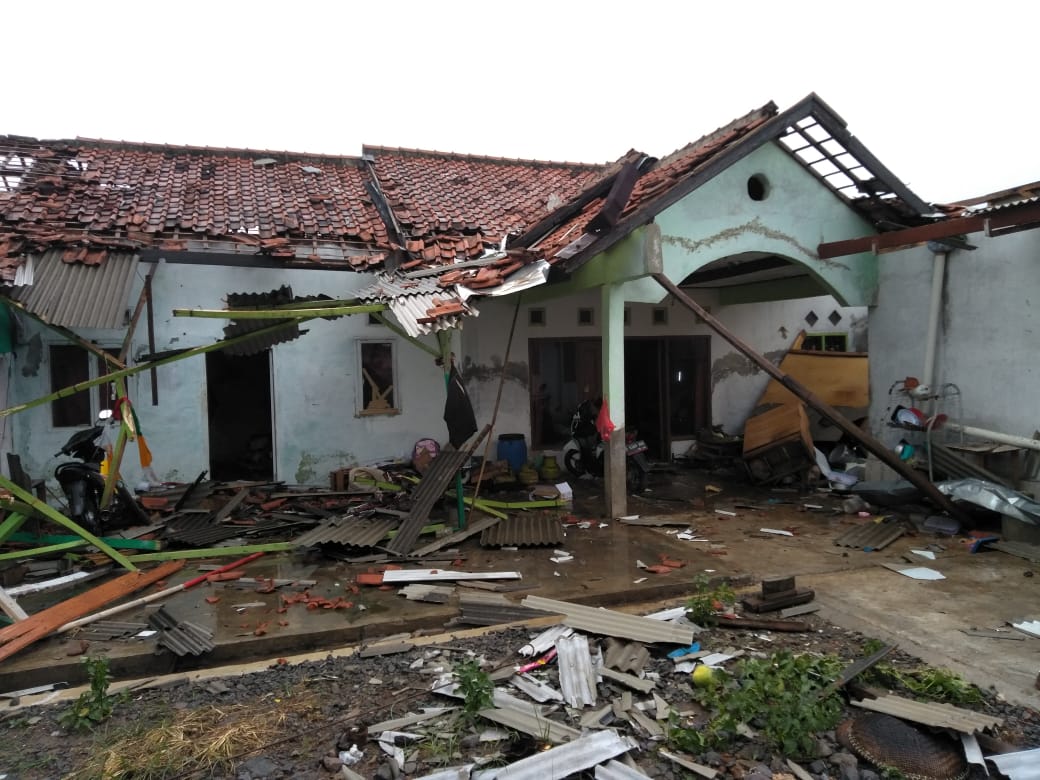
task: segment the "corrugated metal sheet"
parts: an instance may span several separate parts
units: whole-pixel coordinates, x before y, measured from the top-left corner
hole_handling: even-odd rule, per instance
[[[990,755],[988,758],[996,765],[1000,772],[1012,780],[1040,780],[1040,748],[1012,753]]]
[[[497,780],[544,780],[548,778],[564,778],[608,760],[638,747],[638,743],[631,737],[623,737],[613,730],[605,730],[596,732],[563,745],[537,753],[505,767],[497,772]]]
[[[564,699],[571,707],[578,708],[595,705],[597,700],[596,676],[594,670],[587,637],[580,634],[557,638],[555,647],[557,651],[557,666],[561,689]]]
[[[850,529],[845,533],[837,537],[834,541],[835,546],[842,546],[860,548],[881,549],[905,534],[902,525],[894,524],[876,523],[871,521],[867,521]]]
[[[546,715],[547,710],[530,702],[509,694],[500,688],[496,688],[493,694],[493,707],[481,710],[479,714],[486,719],[544,741],[558,744],[575,740],[581,736],[581,731],[559,721],[549,719]],[[443,681],[439,680],[434,683],[433,689],[436,693],[462,699],[456,684],[445,685]]]
[[[480,544],[485,547],[520,546],[555,546],[563,543],[564,535],[562,526],[558,519],[544,515],[527,515],[519,514],[486,529],[481,535]]]
[[[520,621],[541,616],[539,611],[524,607],[509,600],[503,594],[478,592],[460,593],[459,600],[460,614],[455,622],[462,624],[487,626]]]
[[[182,656],[187,654],[200,655],[213,649],[215,645],[212,632],[206,629],[186,621],[179,621],[170,614],[163,606],[149,617],[148,625],[160,632],[157,641],[159,645],[168,648],[176,654]]]
[[[468,316],[476,316],[480,314],[472,302],[466,304],[469,315],[457,315],[442,317],[431,323],[421,323],[417,320],[428,318],[428,311],[435,307],[435,298],[442,302],[463,302],[453,287],[440,287],[435,278],[423,279],[405,279],[388,275],[381,275],[378,281],[356,293],[357,299],[364,302],[385,303],[403,329],[412,337],[428,334],[456,327]]]
[[[121,329],[125,327],[130,290],[138,269],[138,255],[130,253],[111,252],[103,263],[94,266],[81,263],[65,263],[62,259],[63,250],[49,250],[33,259],[33,284],[26,286],[13,288],[10,297],[21,303],[31,312],[51,324],[72,328]]]
[[[1004,719],[955,707],[947,704],[920,702],[893,695],[883,695],[873,699],[867,699],[851,702],[856,706],[869,710],[883,713],[928,726],[951,729],[959,732],[971,734],[996,728],[1003,724]]]
[[[321,544],[332,544],[360,548],[370,548],[378,546],[392,529],[396,528],[399,521],[395,518],[370,517],[366,518],[344,516],[329,519],[318,526],[294,539],[294,544],[300,547],[308,547]]]
[[[596,766],[595,771],[595,780],[638,780],[641,778],[646,778],[650,777],[638,769],[634,769],[618,761],[612,759],[604,764]]]
[[[487,425],[465,450],[443,452],[434,459],[428,471],[412,494],[412,508],[407,518],[402,522],[398,533],[385,548],[389,551],[399,555],[406,555],[412,551],[433,506],[440,499],[463,464],[467,462],[482,439],[487,435],[489,429]]]
[[[527,596],[521,603],[525,606],[564,616],[563,622],[567,625],[599,635],[619,637],[652,643],[659,642],[688,646],[693,643],[694,632],[692,628],[632,615],[534,596]]]
[[[649,660],[649,650],[640,642],[623,642],[611,636],[607,641],[604,656],[604,665],[613,669],[637,673],[645,668]]]

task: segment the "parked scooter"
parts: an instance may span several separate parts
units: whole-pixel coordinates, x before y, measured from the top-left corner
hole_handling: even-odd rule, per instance
[[[587,475],[604,476],[605,444],[596,428],[596,420],[602,401],[597,399],[583,401],[573,415],[570,428],[572,438],[565,444],[562,452],[565,467],[575,478]],[[626,433],[626,486],[631,493],[645,490],[651,466],[645,454],[648,448],[644,441],[638,439],[636,430]]]
[[[77,432],[68,440],[56,456],[68,456],[78,459],[59,464],[55,470],[55,477],[61,486],[68,504],[68,517],[92,533],[101,533],[107,530],[127,527],[148,522],[147,516],[121,480],[117,480],[107,509],[101,510],[101,501],[106,480],[101,471],[101,466],[106,454],[103,444],[106,432],[112,430],[119,422],[113,421],[111,410],[103,410],[93,428]]]

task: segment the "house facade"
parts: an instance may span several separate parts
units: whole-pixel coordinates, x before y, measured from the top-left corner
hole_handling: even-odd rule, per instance
[[[608,166],[519,161],[367,146],[360,158],[7,138],[2,154],[5,189],[0,194],[0,268],[17,318],[8,388],[9,403],[30,406],[9,417],[12,446],[34,475],[51,472],[59,446],[113,396],[104,388],[35,406],[32,401],[105,372],[92,348],[110,350],[143,370],[128,377],[126,391],[155,457],[153,468],[158,478],[187,481],[206,469],[212,476],[322,484],[337,467],[409,457],[414,442],[427,436],[445,441],[443,358],[450,352],[461,370],[481,425],[496,417],[495,435],[522,432],[534,451],[550,451],[562,442],[572,409],[586,397],[605,395],[619,435],[635,427],[662,459],[683,451],[700,428],[715,424],[738,434],[767,382],[751,362],[671,298],[651,274],[663,273],[751,345],[777,362],[803,330],[822,349],[864,349],[866,307],[877,304],[878,264],[871,251],[820,260],[818,244],[876,234],[883,220],[919,225],[929,209],[863,148],[826,104],[813,95],[784,112],[765,105],[659,161],[632,151]],[[286,328],[242,343],[243,334],[263,325],[223,310],[277,312],[325,305],[323,317],[271,321]],[[228,339],[236,346],[149,368],[150,362]],[[122,471],[132,485],[143,475],[129,456]]]

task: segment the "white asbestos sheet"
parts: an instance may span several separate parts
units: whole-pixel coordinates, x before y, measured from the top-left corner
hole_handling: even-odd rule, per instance
[[[388,570],[383,573],[383,584],[432,581],[485,580],[498,580],[502,579],[517,580],[522,579],[521,572],[469,572],[441,569],[403,569],[399,570]]]
[[[605,730],[596,732],[555,748],[537,753],[499,770],[496,776],[497,780],[546,780],[550,778],[563,778],[609,760],[637,747],[637,743],[632,737],[622,737],[616,731]]]
[[[564,701],[572,707],[577,708],[595,705],[597,700],[596,675],[594,670],[587,637],[579,633],[568,637],[561,637],[556,640],[557,662],[560,684]]]

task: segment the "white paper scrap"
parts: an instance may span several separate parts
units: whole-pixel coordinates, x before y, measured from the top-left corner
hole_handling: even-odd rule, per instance
[[[768,528],[761,528],[760,532],[778,535],[789,536],[795,536],[792,532],[784,530]]]
[[[931,551],[926,550],[912,549],[911,552],[912,553],[931,560],[935,560],[936,558],[935,553]]]
[[[899,569],[898,573],[911,578],[921,580],[941,580],[946,578],[942,573],[927,567],[910,567],[912,568]]]

